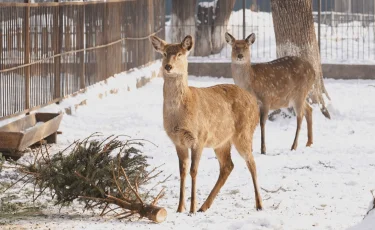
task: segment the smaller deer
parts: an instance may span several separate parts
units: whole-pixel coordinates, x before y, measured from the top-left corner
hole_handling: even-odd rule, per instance
[[[308,139],[306,146],[311,146],[313,142],[312,117],[312,107],[307,103],[306,98],[313,84],[315,77],[315,72],[312,65],[307,61],[298,57],[292,56],[283,57],[270,62],[251,65],[251,46],[255,41],[255,33],[250,34],[245,40],[237,40],[227,32],[225,36],[227,43],[232,46],[231,64],[232,74],[235,84],[247,90],[258,98],[260,102],[261,147],[261,153],[266,155],[265,132],[265,124],[268,117],[269,110],[275,110],[292,106],[297,116],[297,128],[293,144],[290,150],[297,150],[298,138],[303,117],[304,115],[307,121]]]
[[[188,171],[189,157],[189,149],[191,149],[191,160],[190,173],[192,181],[190,213],[194,213],[196,209],[196,180],[200,158],[204,147],[213,148],[220,165],[220,172],[218,180],[206,200],[198,211],[205,211],[212,205],[213,201],[226,181],[234,166],[231,157],[231,144],[233,143],[240,154],[244,159],[252,176],[255,194],[256,210],[262,209],[262,202],[258,187],[256,165],[252,153],[252,144],[253,134],[259,119],[259,111],[256,98],[236,85],[224,84],[206,88],[188,87],[188,66],[187,57],[193,46],[193,38],[187,35],[181,43],[169,44],[154,35],[150,39],[155,50],[163,54],[162,67],[164,80],[163,93],[163,119],[165,131],[175,146],[179,161],[180,177],[180,197],[177,212],[183,212],[185,208],[185,179]]]

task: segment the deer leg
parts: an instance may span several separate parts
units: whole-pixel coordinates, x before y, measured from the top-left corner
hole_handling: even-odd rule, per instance
[[[298,145],[298,139],[301,126],[304,113],[303,115],[304,108],[303,107],[304,104],[303,103],[301,104],[295,105],[294,108],[295,111],[297,116],[297,127],[295,137],[293,144],[291,148],[291,150],[296,150]]]
[[[256,208],[257,210],[261,210],[263,209],[261,196],[259,192],[259,188],[257,180],[257,178],[256,165],[252,154],[251,151],[249,155],[248,153],[248,158],[246,161],[247,166],[251,174],[253,182],[254,189],[256,202]]]
[[[261,154],[266,154],[265,134],[265,124],[267,120],[268,117],[269,107],[264,105],[260,107],[260,117],[261,135]]]
[[[256,207],[257,210],[261,210],[263,209],[262,205],[262,201],[257,180],[257,177],[256,166],[252,152],[252,134],[251,136],[247,135],[248,133],[246,129],[247,134],[239,135],[235,140],[234,138],[234,143],[236,147],[236,148],[240,154],[246,162],[248,168],[251,174],[254,188],[255,195]],[[246,140],[251,140],[249,141],[243,141],[239,138],[238,137],[247,137]]]
[[[203,149],[204,148],[199,146],[199,147],[192,148],[192,154],[191,156],[192,160],[191,164],[190,173],[192,180],[191,196],[191,200],[190,213],[195,213],[196,211],[196,203],[197,205],[196,198],[196,179],[198,171],[198,168],[202,152]]]
[[[175,147],[178,155],[179,160],[180,180],[180,192],[179,203],[178,207],[177,212],[183,212],[185,209],[185,181],[188,169],[189,158],[188,149],[186,148]]]
[[[198,211],[199,212],[203,212],[209,209],[220,190],[225,183],[227,179],[234,167],[233,163],[231,159],[231,155],[230,151],[231,147],[231,143],[226,143],[223,147],[216,149],[215,150],[216,156],[219,162],[220,166],[220,172],[219,177],[214,187],[210,193],[207,199],[202,206]]]
[[[308,141],[306,145],[308,147],[312,145],[313,143],[313,138],[312,117],[312,107],[306,102],[305,101],[305,106],[304,108],[305,114],[304,114],[307,124],[308,137]]]

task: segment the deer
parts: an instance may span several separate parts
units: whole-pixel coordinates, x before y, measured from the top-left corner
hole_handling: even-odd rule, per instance
[[[188,64],[187,57],[193,46],[193,38],[189,34],[179,43],[170,44],[155,36],[151,36],[150,40],[155,50],[163,55],[161,69],[164,81],[163,86],[163,125],[167,135],[174,144],[179,161],[180,183],[180,194],[177,212],[185,212],[185,182],[190,162],[190,174],[192,182],[191,193],[190,214],[196,213],[197,199],[196,195],[197,185],[197,176],[200,159],[204,148],[213,148],[220,167],[219,177],[208,197],[197,212],[204,212],[210,208],[215,198],[226,181],[234,167],[231,157],[231,149],[232,143],[246,163],[252,177],[255,195],[256,210],[262,210],[262,201],[257,180],[256,166],[252,152],[252,143],[254,131],[259,122],[259,109],[256,98],[245,90],[233,84],[221,84],[204,88],[199,88],[188,86]],[[189,158],[189,148],[191,153]]]
[[[306,100],[307,96],[313,85],[315,77],[315,72],[313,67],[308,61],[296,56],[287,56],[265,63],[251,64],[251,46],[255,41],[255,34],[253,33],[243,40],[237,40],[230,34],[226,31],[225,36],[226,42],[232,47],[231,60],[231,67],[232,75],[235,84],[245,89],[256,97],[259,102],[261,134],[261,154],[266,154],[265,133],[265,124],[268,117],[269,110],[274,110],[282,108],[287,108],[292,106],[296,114],[297,120],[297,126],[294,140],[291,149],[296,151],[298,143],[298,139],[303,118],[305,117],[307,124],[307,128],[308,140],[306,146],[309,147],[313,144],[312,115],[312,108]]]

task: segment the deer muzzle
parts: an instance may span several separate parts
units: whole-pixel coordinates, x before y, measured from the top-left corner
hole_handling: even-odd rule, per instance
[[[165,68],[166,71],[167,69],[168,73],[172,68],[173,67],[169,64],[166,64],[164,68]]]

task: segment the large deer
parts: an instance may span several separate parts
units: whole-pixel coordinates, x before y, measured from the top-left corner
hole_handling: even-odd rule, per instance
[[[154,48],[163,55],[162,66],[164,80],[163,93],[163,119],[165,131],[175,146],[179,161],[180,177],[180,197],[177,212],[183,212],[185,208],[185,179],[188,171],[189,157],[189,149],[191,149],[191,160],[190,173],[192,181],[190,214],[196,212],[196,181],[201,154],[204,147],[213,148],[220,165],[220,172],[218,180],[206,200],[198,211],[205,211],[212,205],[213,201],[230,174],[234,166],[231,157],[231,144],[233,143],[240,154],[245,160],[252,177],[255,192],[256,210],[262,210],[262,202],[257,181],[256,165],[252,153],[252,146],[253,134],[259,120],[259,111],[256,98],[236,85],[224,84],[206,88],[188,87],[188,66],[187,57],[194,44],[191,36],[186,36],[180,44],[169,44],[154,35],[150,39]]]
[[[273,110],[292,106],[297,116],[297,128],[291,150],[296,150],[298,143],[298,139],[303,116],[305,116],[307,122],[308,140],[306,146],[311,146],[313,142],[312,117],[312,107],[307,103],[306,98],[313,85],[315,77],[315,72],[312,65],[307,61],[298,57],[292,56],[283,57],[270,62],[251,65],[251,46],[255,41],[255,33],[250,34],[245,40],[237,40],[227,32],[225,36],[227,43],[232,46],[231,64],[232,74],[235,84],[247,90],[258,98],[260,102],[261,147],[261,153],[266,154],[265,133],[265,124],[268,117],[269,109]]]

